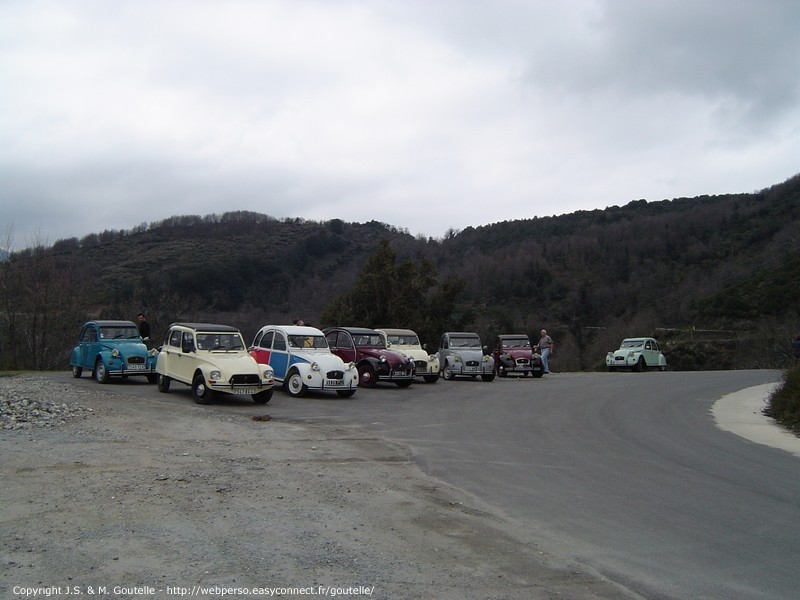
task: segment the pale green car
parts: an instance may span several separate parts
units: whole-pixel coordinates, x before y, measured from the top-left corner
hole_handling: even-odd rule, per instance
[[[606,354],[606,365],[609,371],[620,369],[629,369],[639,371],[643,371],[648,368],[664,371],[667,367],[667,362],[661,351],[658,343],[655,339],[648,337],[640,337],[636,338],[627,338],[623,340],[618,350]]]

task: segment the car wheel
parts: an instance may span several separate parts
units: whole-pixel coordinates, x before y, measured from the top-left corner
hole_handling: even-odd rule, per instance
[[[543,370],[532,371],[532,376],[535,378],[542,378],[544,373],[543,374]]]
[[[294,397],[302,397],[306,395],[308,391],[308,387],[303,382],[302,377],[299,372],[293,371],[287,380],[285,386],[290,395]]]
[[[148,383],[153,384],[157,383],[157,374],[153,373],[151,373],[146,376]]]
[[[343,397],[348,398],[353,396],[356,392],[356,390],[352,389],[354,390],[337,390],[337,394],[341,397]]]
[[[98,359],[95,365],[94,373],[94,377],[97,382],[105,384],[109,381],[110,376],[108,371],[104,363],[101,359]]]
[[[396,381],[395,383],[398,387],[402,388],[406,388],[410,386],[413,382],[410,380],[404,380],[402,381]]]
[[[171,380],[167,375],[158,374],[156,384],[157,382],[157,387],[159,391],[165,393],[169,391]]]
[[[265,404],[269,402],[272,397],[273,393],[272,389],[266,390],[253,394],[252,395],[253,400],[258,404]]]
[[[497,375],[499,375],[501,377],[505,377],[508,375],[507,374],[506,370],[502,367],[498,367],[497,370]]]
[[[451,366],[446,364],[443,370],[443,376],[445,380],[451,381],[455,379],[455,375],[453,370]]]
[[[198,374],[194,379],[192,385],[192,394],[195,400],[199,404],[211,404],[213,401],[213,390],[209,389],[203,376]]]
[[[659,367],[659,370],[663,372],[664,370],[665,372],[667,368],[666,365],[663,365]]]
[[[640,356],[636,364],[635,369],[637,372],[641,372],[645,370],[646,365],[643,357]]]
[[[376,383],[375,371],[370,365],[367,364],[358,366],[359,380],[359,386],[368,388],[375,387]]]
[[[424,375],[423,378],[426,383],[433,383],[437,382],[440,376],[439,373],[435,373],[437,374],[429,375]]]
[[[81,378],[83,369],[81,367],[73,365],[72,368],[72,376],[75,378]]]
[[[485,382],[489,382],[493,381],[495,378],[494,372],[490,374],[483,374],[481,375],[481,379]]]

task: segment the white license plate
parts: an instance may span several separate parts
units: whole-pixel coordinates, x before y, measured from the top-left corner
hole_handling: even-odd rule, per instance
[[[340,387],[344,385],[344,380],[342,379],[326,379],[325,382],[325,386],[332,387]]]
[[[147,370],[147,366],[144,364],[128,364],[127,366],[127,370],[132,371],[140,371]]]
[[[236,395],[248,395],[252,394],[257,393],[257,390],[253,389],[245,388],[244,389],[240,388],[238,389],[234,389],[232,393]]]
[[[466,367],[465,370],[467,372],[479,372],[480,369],[477,367]]]

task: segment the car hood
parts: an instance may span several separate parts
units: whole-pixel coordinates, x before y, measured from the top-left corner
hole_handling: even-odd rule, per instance
[[[419,347],[409,346],[393,345],[392,349],[397,352],[409,357],[413,360],[428,361],[430,358],[430,353]]]
[[[406,363],[407,361],[406,357],[399,352],[393,350],[377,348],[358,348],[359,355],[367,357],[372,357],[380,360],[383,357],[389,364],[399,364]]]
[[[525,349],[523,348],[502,349],[499,353],[503,355],[508,355],[514,358],[530,358],[533,354],[530,348]]]
[[[460,348],[458,349],[453,349],[453,353],[458,355],[464,360],[482,360],[484,353],[482,349],[474,348]]]
[[[254,358],[246,353],[205,352],[198,358],[202,358],[206,363],[223,371],[227,374],[246,373],[258,372],[257,364]]]
[[[121,355],[126,356],[147,355],[149,351],[144,342],[136,340],[128,341],[112,340],[105,340],[101,342],[101,346],[105,349],[110,351],[117,349]]]
[[[308,352],[300,352],[293,355],[292,362],[295,363],[304,362],[310,364],[316,362],[319,366],[321,370],[326,372],[332,370],[346,370],[347,364],[338,356],[329,352],[319,351],[310,351]]]

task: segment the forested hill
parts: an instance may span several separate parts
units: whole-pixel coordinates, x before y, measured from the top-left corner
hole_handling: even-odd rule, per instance
[[[18,355],[1,357],[6,366],[48,366],[52,354],[72,345],[80,322],[88,317],[131,318],[144,308],[157,332],[176,319],[211,319],[238,325],[249,338],[260,325],[302,318],[321,327],[363,313],[365,319],[402,319],[408,322],[363,322],[347,324],[415,327],[434,349],[443,329],[455,327],[477,330],[487,342],[496,333],[523,332],[537,338],[539,329],[546,327],[556,340],[555,369],[595,368],[624,335],[655,335],[671,349],[671,365],[687,368],[779,366],[791,337],[800,331],[800,175],[760,192],[648,202],[642,199],[622,206],[544,218],[509,221],[451,232],[441,240],[417,238],[388,224],[283,220],[248,212],[176,217],[124,231],[108,231],[16,253],[2,264],[5,339],[30,335],[30,352],[39,357],[30,365],[22,348]],[[383,257],[397,266],[383,286],[382,311],[357,313],[358,297],[370,299],[364,267],[373,268],[381,240],[388,240],[392,255]],[[18,306],[31,306],[36,314],[19,313]],[[384,298],[387,289],[397,297],[393,300]],[[416,310],[399,304],[416,302]]]

